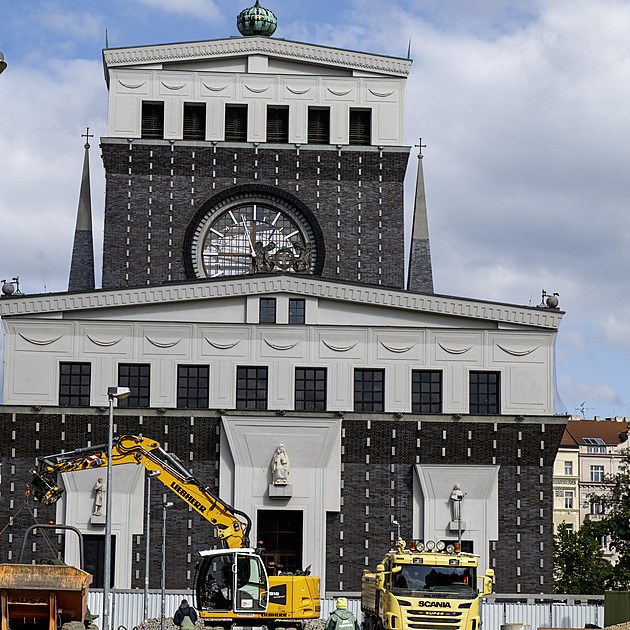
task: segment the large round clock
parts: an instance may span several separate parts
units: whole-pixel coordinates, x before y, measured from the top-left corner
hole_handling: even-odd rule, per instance
[[[270,194],[270,187],[264,186],[255,187],[251,186],[213,198],[199,211],[188,230],[187,240],[189,276],[213,278],[245,274],[278,272],[317,273],[323,265],[323,242],[319,228],[307,208],[299,206],[301,202],[289,195]]]

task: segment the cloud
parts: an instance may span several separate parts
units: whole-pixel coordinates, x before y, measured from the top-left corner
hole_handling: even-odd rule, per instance
[[[95,137],[92,141],[92,196],[94,209],[101,208],[104,184],[98,149],[98,138],[105,131],[106,111],[106,92],[100,63],[77,60],[69,62],[50,58],[47,65],[36,69],[14,65],[2,77],[2,86],[11,97],[0,100],[0,119],[4,121],[0,133],[0,140],[3,150],[0,154],[0,170],[3,179],[0,206],[4,238],[0,252],[0,272],[2,278],[20,276],[22,289],[26,292],[58,291],[66,289],[76,214],[85,139],[80,137],[88,125]],[[102,238],[102,215],[96,209],[94,215],[98,262]]]
[[[618,392],[613,389],[609,384],[601,382],[597,383],[592,383],[581,381],[576,381],[570,376],[565,374],[559,377],[559,384],[561,388],[568,396],[568,398],[575,400],[585,400],[589,403],[602,403],[613,406],[622,404],[622,399]]]
[[[31,17],[33,21],[37,22],[40,28],[57,32],[57,33],[68,37],[72,40],[98,40],[104,37],[104,28],[102,16],[85,11],[69,11],[54,3],[47,3],[38,11],[33,13]]]
[[[219,20],[223,21],[224,17],[222,13],[215,3],[211,0],[134,0],[138,3],[151,8],[156,8],[168,12],[194,16],[199,19],[214,20]]]

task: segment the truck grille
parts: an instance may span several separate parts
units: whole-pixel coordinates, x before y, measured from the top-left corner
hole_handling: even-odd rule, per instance
[[[407,628],[415,630],[460,630],[463,619],[462,613],[450,610],[412,610],[410,609],[406,611],[406,624]]]

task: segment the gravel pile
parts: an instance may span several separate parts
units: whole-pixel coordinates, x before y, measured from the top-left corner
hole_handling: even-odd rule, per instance
[[[304,630],[324,630],[326,622],[325,619],[309,620],[305,623]],[[138,630],[161,630],[161,618],[154,618],[148,620],[147,624],[144,627],[138,626]],[[172,617],[166,617],[164,626],[165,630],[180,630],[174,625]],[[196,630],[205,630],[204,622],[198,618],[196,625]],[[130,630],[134,629],[126,629]]]

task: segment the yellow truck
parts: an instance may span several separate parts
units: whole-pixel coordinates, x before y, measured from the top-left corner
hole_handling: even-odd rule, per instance
[[[478,557],[473,555],[456,551],[456,545],[442,542],[410,543],[410,548],[406,550],[406,542],[399,537],[395,549],[387,553],[381,564],[377,565],[375,573],[365,570],[362,577],[361,596],[361,607],[363,614],[363,630],[478,630],[480,625],[479,612],[479,601],[481,596],[491,593],[494,571],[488,568],[482,578],[482,590],[478,591],[477,580]]]
[[[94,618],[90,613],[87,607],[88,588],[92,581],[92,575],[76,567],[64,565],[58,558],[43,560],[37,564],[27,564],[24,560],[26,546],[29,535],[37,530],[73,530],[78,534],[81,557],[83,547],[81,535],[77,529],[69,526],[48,524],[35,524],[28,529],[23,542],[18,564],[0,564],[0,630],[98,630],[97,626],[91,623]]]

